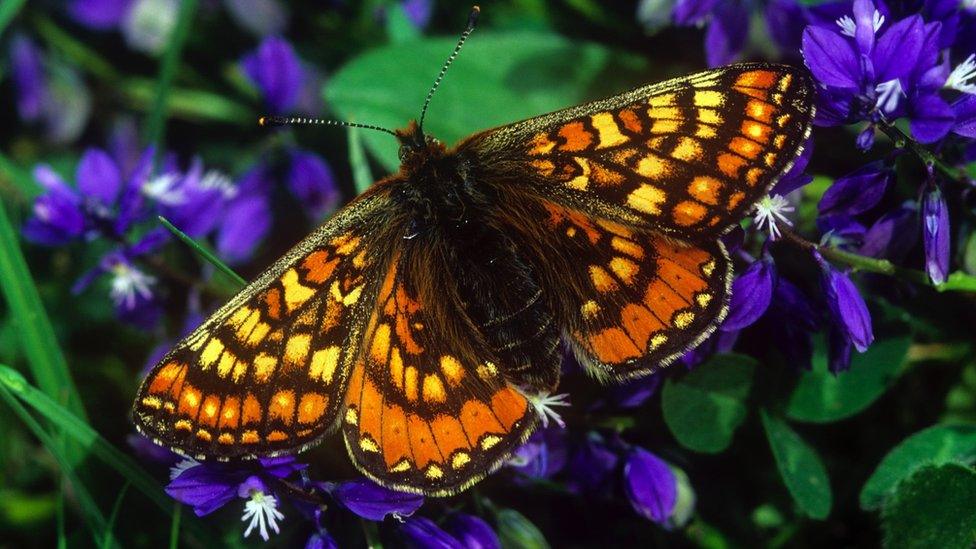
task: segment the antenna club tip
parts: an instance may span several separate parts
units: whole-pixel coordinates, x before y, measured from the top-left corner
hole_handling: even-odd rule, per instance
[[[263,116],[259,117],[258,122],[259,126],[266,127],[268,124],[268,119],[266,116]]]
[[[473,5],[469,14],[468,25],[467,24],[468,29],[472,29],[475,25],[477,21],[481,11],[480,5]]]

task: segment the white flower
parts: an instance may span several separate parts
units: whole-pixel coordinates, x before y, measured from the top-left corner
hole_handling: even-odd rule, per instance
[[[976,94],[976,83],[968,82],[976,77],[976,54],[970,54],[965,60],[954,68],[946,80],[944,87],[957,90],[969,94]]]
[[[145,299],[149,299],[153,296],[149,287],[156,282],[155,278],[144,273],[125,261],[118,261],[109,269],[112,276],[110,295],[114,303],[118,306],[123,306],[127,309],[134,309],[136,302],[137,294]]]
[[[200,465],[200,462],[191,458],[186,458],[173,465],[170,469],[170,480],[174,480],[187,470]]]
[[[541,421],[543,428],[548,427],[550,418],[561,427],[565,427],[565,424],[561,417],[552,407],[567,407],[571,405],[567,400],[569,394],[557,394],[553,395],[547,391],[536,394],[525,394],[526,398],[535,410]]]
[[[215,189],[220,191],[224,198],[229,199],[233,198],[238,194],[238,189],[227,175],[217,170],[209,170],[204,175],[199,185],[204,189]]]
[[[161,204],[169,206],[174,206],[179,205],[186,201],[185,195],[179,185],[181,179],[177,174],[167,173],[156,177],[144,183],[141,189],[143,194]]]
[[[276,534],[280,531],[277,521],[283,519],[284,515],[277,509],[277,500],[273,495],[267,494],[260,490],[252,490],[249,498],[246,502],[242,522],[250,521],[244,533],[244,537],[247,538],[256,525],[260,535],[265,541],[269,541],[268,525]]]
[[[841,29],[841,33],[851,37],[855,37],[856,31],[856,24],[852,18],[848,15],[844,15],[835,22]],[[873,14],[873,19],[872,23],[874,32],[877,32],[884,22],[886,18],[876,9]]]
[[[788,226],[792,226],[792,222],[783,213],[794,211],[794,207],[781,195],[765,195],[756,205],[756,212],[754,218],[758,228],[762,229],[764,224],[768,224],[768,229],[771,239],[776,240],[781,234],[777,224],[780,220]]]
[[[875,91],[879,94],[876,103],[876,107],[887,113],[893,112],[897,108],[900,97],[905,95],[899,79],[892,79],[876,85]]]

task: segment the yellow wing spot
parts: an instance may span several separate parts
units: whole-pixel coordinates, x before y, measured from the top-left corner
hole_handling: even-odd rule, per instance
[[[694,313],[689,311],[684,311],[676,314],[672,320],[672,324],[679,329],[683,329],[690,325],[693,321],[695,317]]]
[[[188,420],[182,419],[174,422],[174,429],[177,430],[192,431],[192,423]]]
[[[259,442],[260,438],[256,430],[247,430],[242,433],[241,438],[241,442],[247,444],[254,444]]]
[[[376,327],[370,347],[370,356],[375,363],[382,364],[386,362],[390,344],[391,328],[389,324],[381,323]]]
[[[780,79],[777,85],[777,89],[782,92],[784,92],[788,90],[792,82],[792,74],[784,74]]]
[[[721,181],[713,177],[707,176],[696,176],[689,185],[688,189],[690,196],[704,203],[712,205],[717,205],[720,191],[723,185]]]
[[[355,425],[358,423],[358,415],[355,409],[350,408],[346,410],[345,417],[346,424]]]
[[[455,357],[448,355],[443,355],[440,360],[440,367],[442,372],[448,383],[455,387],[459,385],[464,376],[464,370],[460,362]]]
[[[675,158],[685,161],[698,160],[702,155],[702,149],[701,145],[696,139],[689,137],[682,137],[673,151],[671,155]]]
[[[545,133],[538,133],[533,139],[531,143],[532,147],[529,152],[530,155],[537,156],[548,155],[556,145],[556,142],[551,140]]]
[[[366,251],[362,251],[353,258],[352,263],[355,268],[360,269],[364,267],[366,262]]]
[[[584,319],[591,319],[596,317],[600,313],[601,308],[597,302],[593,300],[589,300],[581,306],[581,313]]]
[[[650,153],[637,162],[636,170],[638,174],[644,177],[654,179],[661,179],[671,175],[674,170],[672,162],[654,154]],[[655,186],[651,188],[656,190]]]
[[[212,418],[216,417],[218,410],[218,406],[214,400],[208,400],[204,406],[203,411],[204,415],[208,418]]]
[[[327,384],[331,383],[335,371],[337,366],[341,350],[339,346],[331,346],[324,349],[318,350],[313,353],[308,374],[311,379],[320,379]]]
[[[297,333],[290,336],[285,345],[284,358],[285,365],[298,366],[303,365],[308,353],[311,340],[310,334]]]
[[[224,345],[218,338],[214,337],[208,342],[200,356],[201,367],[205,370],[212,366],[218,359],[224,349]]]
[[[412,366],[407,366],[404,376],[404,392],[408,400],[412,401],[416,401],[418,397],[418,370]]]
[[[212,439],[212,434],[206,430],[201,428],[197,431],[196,436],[199,439],[206,442],[210,442]]]
[[[451,461],[451,466],[455,469],[460,469],[470,462],[471,459],[469,454],[466,452],[460,451],[456,452]]]
[[[711,276],[716,266],[716,262],[714,260],[710,260],[700,267],[702,272],[705,276]]]
[[[784,145],[787,137],[785,134],[778,134],[774,139],[774,145],[777,149],[781,149]]]
[[[270,330],[270,325],[263,322],[258,322],[247,336],[246,343],[253,347],[262,342]]]
[[[398,388],[402,390],[404,382],[404,366],[399,347],[394,346],[391,350],[389,364],[388,366],[391,379]]]
[[[689,226],[701,221],[707,212],[706,208],[702,205],[696,202],[690,201],[683,201],[675,206],[674,215],[675,222],[683,226]]]
[[[648,110],[648,115],[652,120],[657,119],[683,119],[682,113],[680,108],[672,107],[653,107]]]
[[[390,472],[398,473],[407,471],[411,469],[411,465],[410,461],[404,458],[391,467],[389,468]]]
[[[226,445],[230,445],[234,443],[234,438],[232,434],[228,433],[221,433],[218,437],[218,443]]]
[[[679,129],[681,122],[676,120],[666,119],[656,120],[651,127],[651,133],[658,134],[674,133]]]
[[[141,398],[141,403],[149,408],[158,409],[162,407],[162,401],[160,398],[153,396],[149,396]]]
[[[290,424],[295,405],[295,396],[293,391],[289,390],[283,390],[277,392],[272,398],[268,408],[268,413],[270,417],[277,417]]]
[[[783,114],[778,117],[777,117],[776,121],[779,126],[782,127],[786,126],[788,124],[791,117],[789,114]]]
[[[613,257],[609,263],[610,269],[626,284],[632,284],[635,276],[639,273],[639,266],[634,262],[622,257]]]
[[[599,134],[597,148],[607,148],[617,146],[627,142],[629,140],[622,134],[621,134],[612,114],[608,112],[601,112],[591,116],[591,122]]]
[[[711,301],[713,295],[706,293],[700,293],[695,297],[696,301],[700,307],[706,307]]]
[[[251,309],[245,306],[240,309],[231,317],[230,322],[238,327],[236,331],[239,340],[246,340],[259,321],[261,316],[259,311]],[[242,319],[237,318],[243,312],[248,314]]]
[[[530,165],[538,171],[542,175],[545,177],[548,177],[552,175],[555,169],[555,165],[552,161],[543,159],[537,159],[530,162]]]
[[[748,116],[763,122],[769,122],[771,119],[772,109],[765,103],[758,100],[752,99],[747,103],[746,110]]]
[[[434,464],[430,464],[426,470],[425,475],[428,478],[432,480],[436,480],[443,477],[443,470],[438,466]]]
[[[476,372],[479,377],[484,380],[488,381],[492,379],[497,376],[498,372],[497,368],[494,364],[490,362],[486,362],[485,364],[480,365],[476,368]]]
[[[360,447],[363,451],[375,453],[379,452],[379,448],[376,442],[367,435],[363,435],[359,442]]]
[[[481,449],[487,450],[498,444],[502,439],[501,437],[494,435],[485,435],[480,442]]]
[[[171,413],[175,411],[175,405],[172,401],[168,401],[163,403],[163,409]]]
[[[665,193],[660,189],[654,186],[647,184],[642,184],[627,196],[627,205],[638,211],[658,216],[661,212],[660,207],[666,198]]]
[[[703,124],[699,124],[695,132],[695,136],[700,138],[707,139],[715,138],[717,135],[715,128],[711,126]]]
[[[770,126],[751,120],[743,120],[741,131],[745,135],[756,141],[763,143],[767,142],[772,129]]]
[[[362,284],[351,289],[342,299],[342,305],[349,306],[355,304],[358,300],[361,295],[363,287]]]
[[[714,125],[720,125],[723,119],[717,110],[705,108],[698,109],[698,120],[703,123]]]
[[[671,106],[675,104],[676,98],[676,94],[671,93],[655,96],[651,96],[647,102],[653,107],[662,107]]]
[[[183,391],[182,397],[182,401],[189,406],[194,408],[199,405],[201,396],[199,391],[191,388],[188,388]]]
[[[236,415],[236,411],[235,409],[230,407],[226,407],[223,412],[222,415],[225,420],[232,420]]]
[[[746,174],[746,181],[750,186],[754,186],[758,184],[763,176],[764,172],[761,168],[750,168]]]
[[[577,231],[575,227],[571,226],[566,229],[566,235],[571,238],[572,238],[576,235]]]
[[[350,254],[358,248],[361,241],[361,238],[357,236],[351,236],[337,247],[335,251],[337,254],[345,256]]]
[[[720,92],[713,90],[702,90],[700,91],[696,91],[694,95],[694,101],[697,106],[702,107],[720,107],[724,102],[724,95]]]
[[[636,259],[642,259],[644,256],[644,249],[639,245],[630,240],[615,235],[611,240],[611,246],[614,250],[628,255]]]
[[[768,153],[764,155],[764,160],[767,166],[771,168],[774,166],[777,157],[776,153],[772,152],[768,152]]]
[[[667,342],[668,338],[665,334],[657,334],[652,336],[649,343],[650,345],[650,350],[655,350],[660,347]]]
[[[591,172],[591,167],[589,162],[587,159],[579,157],[574,157],[574,160],[581,169],[582,173],[565,183],[565,186],[572,189],[581,191],[586,190]]]
[[[265,353],[259,353],[254,360],[254,376],[257,381],[262,383],[267,381],[275,370],[277,366],[278,360],[274,357]]]
[[[618,285],[606,270],[599,266],[595,265],[591,265],[589,268],[590,277],[595,289],[601,293],[605,293],[617,290],[618,289]]]
[[[443,383],[437,374],[429,374],[424,377],[423,386],[423,397],[424,401],[442,403],[446,401],[446,393]]]
[[[284,289],[285,300],[288,312],[292,312],[303,304],[314,295],[316,291],[303,285],[299,282],[299,276],[297,271],[293,267],[284,273],[281,278],[281,283]]]

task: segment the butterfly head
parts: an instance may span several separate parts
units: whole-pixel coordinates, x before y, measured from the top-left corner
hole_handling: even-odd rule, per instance
[[[406,128],[394,131],[400,143],[399,158],[404,168],[409,171],[417,168],[431,160],[443,157],[446,149],[442,143],[433,137],[425,135],[416,121],[411,121]]]

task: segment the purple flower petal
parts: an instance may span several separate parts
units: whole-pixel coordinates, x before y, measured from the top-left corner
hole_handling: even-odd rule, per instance
[[[271,226],[270,206],[266,197],[258,195],[240,196],[231,201],[226,208],[218,230],[216,246],[218,252],[223,259],[229,263],[236,264],[248,259],[267,234]]]
[[[655,393],[661,382],[663,376],[655,374],[632,380],[619,385],[609,387],[607,398],[612,404],[618,408],[635,408],[640,406],[650,398]]]
[[[244,57],[240,64],[245,74],[260,91],[269,107],[276,113],[288,112],[297,102],[305,77],[305,72],[291,44],[279,37],[269,37],[262,42],[257,50]]]
[[[288,178],[288,186],[291,191],[300,201],[314,219],[319,219],[335,208],[339,200],[339,194],[332,171],[321,157],[312,153],[301,151],[297,151],[292,154],[292,160]]]
[[[107,30],[119,26],[132,5],[132,0],[72,0],[68,6],[68,12],[76,22],[95,30]]]
[[[237,491],[240,480],[239,476],[230,473],[223,468],[206,464],[202,464],[186,470],[168,484],[164,491],[176,500],[192,506],[197,516],[204,516],[216,510],[232,500],[237,495]]]
[[[48,190],[35,200],[32,210],[32,216],[28,219],[23,228],[24,237],[34,243],[50,246],[63,245],[82,236],[85,229],[85,218],[81,208],[81,199],[74,190],[67,186],[53,170],[46,166],[41,165],[34,169],[34,177]]]
[[[401,5],[406,15],[413,25],[419,29],[425,29],[430,21],[433,9],[433,5],[432,0],[402,0]]]
[[[882,199],[893,176],[892,171],[881,162],[874,162],[839,178],[826,190],[818,204],[818,210],[821,215],[842,213],[849,215],[856,215],[864,212],[874,207]]]
[[[34,121],[40,118],[43,113],[48,96],[47,83],[41,51],[31,39],[21,34],[15,34],[11,41],[10,47],[11,65],[10,69],[17,95],[17,105],[19,117],[26,121]]]
[[[926,34],[922,17],[915,15],[897,22],[881,35],[871,57],[875,73],[876,82],[884,82],[894,79],[908,76],[914,68],[920,54]]]
[[[812,177],[805,173],[806,168],[809,163],[813,150],[813,139],[811,138],[804,143],[803,148],[800,154],[796,159],[790,169],[780,180],[774,187],[770,194],[778,194],[784,196],[795,190],[804,186],[812,181]]]
[[[873,15],[875,11],[874,3],[870,0],[854,0],[852,9],[855,25],[855,40],[859,48],[862,53],[870,54],[874,48],[875,38],[875,30],[873,24]]]
[[[463,513],[454,513],[448,517],[445,523],[445,529],[459,541],[462,547],[469,549],[500,549],[501,545],[498,536],[486,522],[478,517]]]
[[[976,138],[976,95],[966,94],[961,98],[952,104],[952,109],[954,114],[955,120],[952,130],[956,134],[972,138]]]
[[[307,468],[307,464],[298,462],[294,455],[286,455],[270,458],[261,458],[258,460],[265,474],[278,478],[285,478],[289,476],[293,473]]]
[[[955,115],[953,110],[936,92],[915,98],[910,105],[909,121],[912,135],[919,141],[923,143],[932,143],[941,139],[952,129],[955,123]]]
[[[508,465],[529,479],[549,478],[560,472],[565,468],[568,457],[568,441],[565,429],[554,427],[536,430],[525,444],[517,448],[508,462]]]
[[[619,456],[607,446],[601,437],[594,433],[590,433],[586,440],[579,444],[572,453],[567,465],[569,474],[569,478],[566,483],[567,487],[572,491],[598,497],[608,497],[612,490],[612,482],[613,474],[619,463]]]
[[[677,501],[677,481],[668,464],[651,453],[636,446],[628,457],[623,472],[625,489],[631,504],[638,514],[659,524],[666,524],[671,515]]]
[[[312,534],[306,542],[304,549],[338,549],[338,544],[328,533],[323,530],[323,531]]]
[[[866,232],[859,253],[863,255],[897,261],[904,259],[917,242],[918,234],[918,209],[913,201],[898,207],[879,218]]]
[[[765,255],[762,259],[755,261],[733,281],[728,316],[719,329],[726,332],[744,329],[753,324],[764,314],[770,303],[777,276],[775,264],[770,256]]]
[[[680,25],[691,25],[696,24],[704,20],[715,7],[719,0],[677,0],[674,6],[672,14],[675,24]]]
[[[864,301],[855,285],[846,274],[833,268],[817,254],[816,256],[822,267],[822,274],[821,281],[829,308],[835,325],[847,336],[859,352],[864,352],[870,345],[874,339],[870,314]]]
[[[424,502],[423,496],[396,491],[385,488],[369,480],[363,479],[341,483],[335,490],[333,494],[338,501],[355,514],[368,520],[381,521],[389,514],[405,517],[412,515]]]
[[[848,40],[836,33],[819,27],[809,26],[804,31],[802,39],[804,60],[817,80],[827,85],[842,88],[858,88],[860,84],[861,71],[859,57]]]
[[[95,198],[103,205],[110,206],[115,204],[122,186],[122,181],[118,166],[114,161],[105,151],[95,148],[89,148],[83,155],[78,165],[76,175],[78,187],[83,195]]]
[[[723,2],[716,7],[715,12],[706,32],[705,42],[706,61],[711,68],[727,64],[733,61],[741,51],[748,35],[750,14],[745,6],[738,2]]]
[[[846,371],[850,369],[852,350],[852,342],[845,332],[838,325],[831,325],[828,331],[828,368],[830,372],[837,374]]]
[[[428,549],[465,549],[463,545],[455,538],[440,528],[430,519],[423,517],[413,517],[404,522],[400,530],[408,547]]]
[[[781,52],[786,55],[795,56],[802,46],[801,42],[802,32],[807,23],[803,8],[794,0],[770,0],[766,6],[765,11],[765,18],[767,29],[770,35],[777,44]]]
[[[924,195],[922,205],[922,224],[926,271],[933,283],[938,284],[944,283],[948,276],[950,257],[950,228],[948,208],[940,189],[936,185]]]

